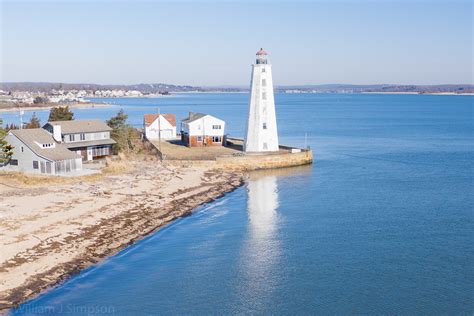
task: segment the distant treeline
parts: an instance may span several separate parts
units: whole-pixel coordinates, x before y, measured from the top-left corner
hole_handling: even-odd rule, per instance
[[[0,83],[0,90],[7,91],[48,92],[52,90],[85,90],[89,91],[108,90],[136,90],[146,94],[152,93],[175,92],[189,92],[193,91],[204,92],[243,92],[248,91],[248,87],[236,86],[221,86],[205,87],[182,85],[176,85],[160,83],[149,84],[117,85],[83,84],[59,83],[27,82],[17,82],[13,83]],[[418,93],[474,93],[474,85],[468,84],[419,85],[399,85],[389,84],[367,85],[335,84],[327,84],[323,85],[306,85],[278,86],[274,87],[277,92],[305,92],[328,93],[353,93],[384,92],[388,93],[390,92],[401,93],[405,92]]]
[[[148,84],[118,85],[111,85],[71,83],[57,83],[35,82],[7,82],[3,83],[0,83],[0,90],[7,91],[45,92],[49,92],[53,90],[62,90],[66,91],[73,90],[84,90],[88,91],[109,90],[135,90],[144,93],[159,93],[175,91],[195,91],[196,87],[182,85],[162,84],[164,83]]]
[[[474,93],[474,85],[466,84],[455,84],[433,85],[394,85],[390,84],[370,85],[360,85],[338,84],[328,84],[326,85],[289,86],[281,86],[276,88],[277,91],[308,91],[326,93],[339,93],[343,92],[350,93],[367,93],[371,92],[376,93],[388,93],[392,92],[397,93],[404,93],[408,92],[413,93]]]

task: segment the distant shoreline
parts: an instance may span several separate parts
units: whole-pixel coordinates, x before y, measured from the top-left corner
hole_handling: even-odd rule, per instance
[[[9,112],[16,112],[20,110],[31,112],[32,111],[45,110],[49,110],[54,107],[62,107],[69,106],[69,108],[87,108],[106,107],[111,106],[114,104],[106,103],[99,103],[96,102],[92,103],[83,103],[61,104],[54,104],[34,105],[30,106],[26,104],[23,106],[13,105],[2,103],[4,104],[0,104],[0,113]]]
[[[465,93],[445,92],[437,92],[429,93],[411,92],[360,92],[354,94],[398,94],[417,95],[462,95],[466,96],[470,95],[474,95],[474,93]]]
[[[354,92],[350,93],[340,92],[321,92],[303,91],[295,92],[275,91],[275,93],[288,94],[395,94],[418,95],[465,95],[463,96],[470,95],[474,95],[474,93],[466,93],[444,92],[423,93],[417,92]],[[191,92],[173,92],[173,94],[237,94],[250,93],[250,91],[195,91]]]

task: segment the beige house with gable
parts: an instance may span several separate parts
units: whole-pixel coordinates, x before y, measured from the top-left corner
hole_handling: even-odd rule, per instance
[[[8,168],[15,171],[20,171],[30,173],[36,173],[56,175],[69,173],[75,171],[82,170],[82,157],[76,153],[71,151],[63,144],[56,142],[50,133],[41,128],[32,129],[10,130],[5,138],[8,143],[14,147],[13,155],[8,165]]]

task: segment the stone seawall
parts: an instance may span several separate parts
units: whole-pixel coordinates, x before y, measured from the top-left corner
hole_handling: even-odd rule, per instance
[[[227,145],[223,151],[223,147],[212,147],[208,148],[198,147],[189,148],[182,145],[163,143],[159,147],[155,142],[144,139],[145,146],[152,148],[154,153],[162,160],[164,164],[181,167],[200,167],[222,169],[240,171],[247,171],[282,168],[305,165],[313,163],[313,152],[309,149],[303,149],[279,144],[279,152],[268,152],[248,153],[242,152],[243,142],[243,138],[227,137]]]
[[[167,164],[176,166],[209,167],[214,167],[218,169],[234,170],[239,171],[248,171],[281,168],[311,164],[313,160],[312,150],[303,150],[300,152],[293,153],[287,152],[283,153],[246,155],[238,156],[224,156],[218,157],[214,160],[171,160],[163,161]]]
[[[310,150],[304,150],[304,151],[293,153],[283,153],[263,155],[251,155],[224,157],[216,157],[216,163],[217,167],[228,169],[249,171],[253,170],[270,169],[297,166],[308,164],[311,164],[313,160],[312,151]]]

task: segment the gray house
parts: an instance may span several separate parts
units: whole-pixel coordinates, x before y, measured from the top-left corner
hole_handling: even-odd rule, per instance
[[[11,169],[24,172],[35,173],[50,174],[54,175],[68,173],[78,170],[82,170],[82,161],[81,156],[76,153],[71,151],[63,144],[55,142],[51,134],[41,128],[33,129],[10,130],[6,136],[6,140],[10,145],[14,146],[13,155],[9,163]]]
[[[91,160],[102,157],[107,156],[112,154],[112,145],[116,143],[113,139],[110,138],[110,133],[112,129],[101,120],[92,119],[90,120],[54,121],[46,123],[43,128],[53,135],[53,137],[58,143],[63,143],[66,148],[82,156],[83,160]]]

